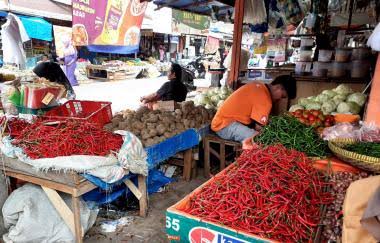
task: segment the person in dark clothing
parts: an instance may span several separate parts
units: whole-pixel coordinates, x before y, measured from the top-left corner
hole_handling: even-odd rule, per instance
[[[182,69],[180,65],[173,63],[169,72],[168,77],[169,81],[163,84],[156,92],[146,96],[140,98],[140,100],[143,104],[148,106],[153,103],[159,101],[166,101],[173,100],[179,102],[185,101],[188,91],[185,85],[181,82],[182,74]]]

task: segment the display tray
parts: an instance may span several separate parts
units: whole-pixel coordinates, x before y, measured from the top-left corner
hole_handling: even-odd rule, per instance
[[[214,243],[230,242],[237,243],[255,243],[278,242],[273,240],[263,238],[252,234],[219,224],[205,220],[182,211],[190,202],[192,196],[200,192],[202,188],[208,185],[218,178],[224,175],[229,171],[229,168],[235,164],[231,164],[225,169],[209,180],[197,188],[183,199],[174,205],[168,208],[166,212],[166,228],[167,236],[170,242],[184,242],[201,243],[205,242]],[[309,241],[315,243],[320,242],[323,227],[321,224],[316,230],[314,238]],[[323,216],[326,211],[326,207],[321,208],[321,220],[323,220]]]

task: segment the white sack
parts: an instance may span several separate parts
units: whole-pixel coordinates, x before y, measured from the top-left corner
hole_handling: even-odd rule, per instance
[[[380,53],[380,22],[376,27],[373,32],[369,38],[367,42],[367,45],[371,47],[374,51],[379,51]]]
[[[16,190],[9,196],[4,205],[2,210],[3,214],[5,227],[8,229],[8,233],[3,235],[3,239],[6,243],[10,242],[21,243],[40,243],[63,242],[75,242],[75,238],[73,234],[51,203],[47,196],[40,186],[29,184],[27,184]],[[97,210],[90,210],[85,202],[81,201],[80,203],[81,221],[82,226],[85,232],[94,225],[97,215]],[[68,206],[72,209],[70,196],[62,193],[61,196]]]

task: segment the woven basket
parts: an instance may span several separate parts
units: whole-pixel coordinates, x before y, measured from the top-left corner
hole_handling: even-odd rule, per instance
[[[357,140],[353,139],[341,139],[337,138],[339,139],[329,140],[328,145],[331,151],[339,158],[355,166],[364,170],[380,173],[380,158],[372,157],[356,153],[346,150],[343,148],[345,145],[357,143]]]

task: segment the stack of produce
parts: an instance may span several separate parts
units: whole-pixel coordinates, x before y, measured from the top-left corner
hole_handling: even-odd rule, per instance
[[[310,156],[319,157],[326,157],[328,149],[327,143],[321,139],[314,129],[314,128],[301,123],[294,117],[287,115],[281,116],[275,116],[271,117],[269,124],[263,128],[260,134],[254,138],[254,142],[265,146],[273,144],[280,144],[284,145],[287,149],[295,149],[298,151],[303,152]]]
[[[127,110],[117,114],[113,118],[111,123],[105,126],[106,130],[112,131],[119,130],[126,130],[131,132],[137,136],[142,142],[145,147],[152,146],[178,134],[190,128],[199,128],[210,123],[215,113],[215,110],[208,110],[202,106],[194,106],[193,101],[181,102],[181,109],[177,109],[173,112],[156,110],[152,111],[144,107],[136,111]]]
[[[330,191],[334,199],[334,202],[327,206],[327,211],[325,216],[322,222],[323,226],[323,232],[322,234],[323,238],[323,242],[340,242],[339,238],[342,236],[343,216],[341,213],[343,209],[343,204],[346,192],[350,184],[355,181],[361,179],[368,177],[368,173],[362,172],[359,174],[355,174],[348,172],[337,172],[332,175],[330,180],[332,184],[331,190]]]
[[[21,147],[24,151],[31,159],[48,158],[52,158],[60,156],[83,155],[106,156],[113,152],[118,152],[123,144],[123,138],[119,135],[110,133],[90,123],[81,121],[81,122],[69,120],[65,122],[62,122],[55,126],[51,125],[46,125],[43,121],[38,121],[25,127],[12,142],[13,145]]]
[[[311,110],[312,109],[317,110],[321,110],[325,115],[335,113],[333,112],[342,113],[348,113],[355,114],[359,114],[366,101],[366,95],[359,93],[354,93],[352,89],[346,85],[342,84],[332,90],[326,90],[317,96],[312,96],[307,98],[303,98],[299,99],[297,104],[292,106],[289,110],[291,112],[301,109]]]
[[[330,115],[323,115],[321,111],[317,110],[302,110],[300,109],[290,113],[295,117],[302,123],[313,127],[319,129],[319,128],[323,129],[326,127],[330,127],[334,125],[335,121],[334,116]]]
[[[236,163],[226,169],[223,174],[220,174],[212,181],[191,197],[189,204],[180,210],[205,220],[213,222],[262,237],[282,242],[306,242],[313,238],[315,228],[320,222],[320,207],[331,202],[330,194],[324,192],[325,185],[324,180],[317,170],[312,167],[311,162],[304,153],[286,149],[281,145],[275,145],[259,150],[245,150]]]
[[[30,125],[30,123],[23,119],[16,118],[12,118],[7,121],[7,126],[6,128],[9,134],[12,138],[15,137],[20,136],[22,132],[26,127]]]
[[[227,87],[228,86],[224,86],[220,88],[214,88],[197,95],[194,100],[195,105],[200,105],[204,106],[208,109],[214,109],[219,108],[228,97],[232,94],[233,90]]]

